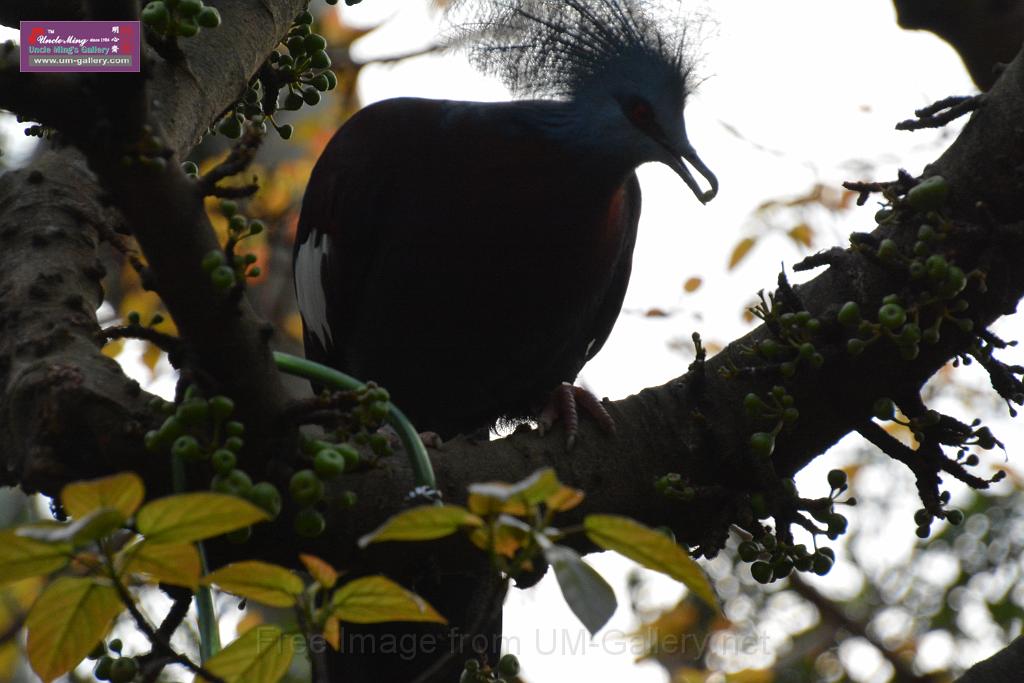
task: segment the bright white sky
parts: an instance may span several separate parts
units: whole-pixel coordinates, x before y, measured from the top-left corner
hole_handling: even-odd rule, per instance
[[[919,107],[948,95],[974,92],[954,51],[932,35],[898,30],[890,0],[855,2],[729,0],[704,10],[711,15],[701,72],[707,78],[686,110],[690,139],[721,182],[721,192],[709,206],[701,206],[672,171],[652,164],[639,169],[645,203],[625,310],[642,311],[654,306],[683,312],[667,319],[624,314],[601,354],[585,370],[581,379],[600,396],[621,397],[682,374],[691,358],[668,347],[669,339],[686,339],[696,329],[709,341],[726,342],[748,329],[740,314],[759,288],[772,288],[781,262],[790,267],[802,254],[782,235],[768,237],[733,273],[724,272],[733,245],[757,226],[751,212],[765,199],[796,196],[818,181],[833,185],[847,179],[891,179],[899,164],[915,174],[942,149],[943,132],[900,133],[892,127]],[[512,593],[506,611],[506,630],[523,662],[526,679],[540,683],[573,680],[610,682],[662,683],[668,679],[660,666],[633,664],[633,655],[617,636],[637,626],[627,607],[621,607],[603,633],[590,642],[563,602],[550,575],[535,590]],[[501,85],[477,74],[458,57],[427,56],[390,66],[366,68],[360,83],[364,102],[405,95],[459,99],[495,100],[509,97]],[[353,23],[376,23],[390,16],[386,25],[357,44],[357,59],[404,53],[432,42],[436,21],[420,1],[398,4],[369,0],[341,11]],[[817,248],[840,242],[849,231],[871,229],[874,209],[870,204],[837,223],[822,214],[812,217],[819,232]],[[615,587],[622,605],[626,605],[625,574],[631,564],[605,554],[587,558]],[[830,454],[803,473],[798,481],[809,495],[824,495],[824,472],[842,462],[841,455]],[[885,530],[900,539],[881,546],[880,557],[905,552],[913,532],[908,511]],[[655,604],[670,606],[684,591],[669,579],[649,574]],[[883,671],[864,650],[855,649],[844,656],[864,658],[863,680],[884,680]],[[1022,426],[1008,423],[996,432],[1011,447],[1022,442]],[[682,283],[691,276],[703,276],[705,283],[695,294],[683,294]],[[823,586],[841,589],[844,575],[841,562]],[[912,480],[906,478],[907,511],[914,508]],[[567,644],[551,655],[554,640]],[[989,652],[970,653],[969,662]],[[771,646],[771,626],[763,631]]]

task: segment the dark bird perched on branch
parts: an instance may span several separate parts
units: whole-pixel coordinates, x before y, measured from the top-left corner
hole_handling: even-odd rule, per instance
[[[308,357],[384,386],[417,426],[447,437],[493,425],[497,419],[535,416],[556,389],[558,411],[574,413],[572,380],[604,344],[618,315],[628,282],[640,208],[640,192],[634,169],[644,162],[659,161],[671,167],[703,203],[715,196],[718,182],[687,140],[682,111],[692,84],[692,63],[682,31],[663,32],[638,0],[508,0],[489,7],[463,29],[473,60],[484,70],[500,74],[514,93],[549,98],[490,103],[401,98],[379,102],[358,112],[338,131],[314,167],[304,198],[294,253],[295,280]],[[702,191],[687,163],[708,181],[711,189]],[[583,406],[603,413],[595,399]]]

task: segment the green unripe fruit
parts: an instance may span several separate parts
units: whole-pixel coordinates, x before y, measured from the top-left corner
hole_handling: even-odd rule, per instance
[[[924,539],[930,535],[930,531],[929,527],[925,526],[921,526],[916,529],[916,534],[919,538]]]
[[[520,664],[516,656],[512,654],[507,654],[502,656],[498,663],[497,668],[498,673],[505,676],[516,676],[520,671]]]
[[[911,279],[919,279],[926,274],[926,269],[924,264],[920,260],[916,259],[909,264],[908,271]]]
[[[325,74],[321,73],[315,77],[311,81],[311,85],[321,92],[329,90],[329,80]]]
[[[751,541],[743,541],[738,548],[738,556],[745,562],[752,562],[757,559],[760,553],[760,549],[757,544]]]
[[[772,574],[774,580],[779,580],[787,577],[792,572],[794,565],[791,559],[786,558],[782,558],[772,564]]]
[[[202,0],[178,0],[176,10],[179,15],[188,17],[195,16],[203,8],[203,4]]]
[[[880,224],[886,221],[893,216],[893,212],[891,209],[879,209],[874,216],[875,221]]]
[[[827,523],[829,528],[829,533],[841,534],[846,531],[848,524],[846,518],[842,515],[834,512],[829,518]]]
[[[817,554],[827,557],[834,562],[835,560],[835,553],[831,548],[827,547],[822,547],[818,549]]]
[[[814,345],[809,342],[805,342],[799,346],[798,353],[801,358],[808,359],[814,354],[816,350]]]
[[[358,500],[357,494],[353,491],[343,491],[338,498],[338,506],[350,508],[355,506]]]
[[[293,36],[288,38],[285,44],[288,49],[290,54],[294,57],[302,55],[305,51],[303,38],[299,36]]]
[[[752,434],[749,441],[752,453],[757,456],[764,457],[769,457],[773,452],[775,443],[773,435],[766,432],[757,432]]]
[[[172,446],[172,455],[188,462],[200,460],[204,456],[204,452],[195,437],[188,435],[182,435],[175,440]]]
[[[221,422],[233,413],[235,405],[231,398],[223,395],[217,395],[208,400],[212,418],[217,422]]]
[[[150,430],[145,433],[144,438],[144,447],[147,451],[154,452],[158,450],[162,442],[158,431],[154,430]]]
[[[919,526],[927,526],[930,522],[932,518],[931,513],[927,510],[922,508],[916,511],[913,518],[916,525]]]
[[[170,443],[182,434],[183,426],[180,420],[174,416],[170,416],[164,421],[159,430],[159,440],[164,443]]]
[[[919,227],[918,232],[918,240],[929,241],[934,238],[936,234],[934,227],[928,224],[924,224]]]
[[[234,232],[239,232],[245,229],[247,225],[247,221],[244,216],[239,215],[235,215],[230,218],[228,225],[229,229]]]
[[[239,437],[232,436],[224,440],[223,447],[226,449],[236,453],[240,452],[244,445],[244,440]]]
[[[295,19],[294,23],[302,25],[307,25],[312,24],[314,19],[312,15],[309,11],[303,11],[298,14]]]
[[[193,398],[184,401],[176,410],[176,416],[180,419],[183,424],[195,426],[204,423],[207,418],[209,412],[207,402],[201,398]]]
[[[211,465],[214,471],[218,474],[226,475],[236,467],[237,463],[237,457],[235,453],[229,450],[221,448],[214,451],[211,457]]]
[[[214,476],[211,481],[211,489],[216,492],[244,497],[248,495],[252,488],[251,478],[243,470],[235,469],[224,475],[219,474]]]
[[[216,268],[225,263],[225,254],[220,250],[212,250],[205,255],[202,260],[201,265],[202,268],[205,272],[210,273]]]
[[[847,475],[844,471],[837,469],[833,469],[828,473],[827,478],[830,487],[834,490],[839,490],[846,486],[848,480]]]
[[[960,293],[966,286],[967,281],[966,276],[962,269],[956,266],[951,266],[948,271],[945,278],[939,288],[941,294],[947,297],[953,297]]]
[[[900,347],[900,355],[902,359],[910,361],[917,358],[920,350],[918,345],[914,344],[914,345]]]
[[[799,417],[799,410],[795,408],[786,408],[783,412],[782,417],[783,421],[789,424],[795,422]]]
[[[785,378],[790,378],[794,376],[796,371],[796,367],[795,363],[789,361],[785,361],[779,365],[780,374]]]
[[[284,140],[288,140],[292,136],[293,130],[293,126],[290,124],[285,124],[277,128],[278,133],[280,137]]]
[[[185,37],[193,37],[199,33],[199,25],[192,18],[179,18],[175,23],[175,32],[178,36]]]
[[[199,173],[199,168],[194,162],[190,161],[186,161],[181,164],[182,171],[187,175],[192,176],[197,176]]]
[[[918,211],[927,211],[939,209],[945,204],[949,189],[947,181],[941,176],[933,176],[923,180],[906,194],[906,199],[912,208]]]
[[[748,415],[755,417],[761,414],[762,411],[765,406],[764,402],[754,393],[748,393],[744,399],[744,407]]]
[[[261,482],[254,485],[249,491],[246,497],[255,505],[265,511],[272,518],[276,518],[282,508],[282,500],[281,495],[276,486],[269,482]]]
[[[894,330],[900,327],[905,323],[907,318],[905,309],[898,304],[892,303],[882,305],[878,312],[878,319],[881,324],[889,330]]]
[[[897,260],[899,256],[899,248],[894,240],[886,238],[880,243],[877,254],[879,259],[885,262],[893,262]]]
[[[391,448],[389,440],[384,434],[376,433],[370,435],[369,440],[369,445],[372,451],[377,455],[383,456],[391,453]]]
[[[232,114],[225,118],[218,126],[218,132],[231,139],[236,139],[240,137],[242,132],[241,119],[235,115]]]
[[[360,466],[361,460],[359,453],[354,447],[348,444],[340,444],[335,449],[343,456],[345,463],[345,471],[351,472],[355,470]]]
[[[812,571],[819,576],[823,576],[829,573],[834,563],[833,559],[825,555],[817,554],[813,556],[812,567]]]
[[[946,518],[949,523],[955,526],[959,526],[963,522],[964,518],[963,512],[959,510],[954,509],[952,510],[948,510],[946,514]]]
[[[922,340],[929,344],[933,344],[937,343],[940,339],[940,334],[938,328],[927,328],[922,334]]]
[[[123,647],[123,643],[121,639],[116,638],[109,641],[108,648],[112,651],[118,654],[122,652]]]
[[[314,509],[308,507],[299,511],[294,518],[294,528],[297,534],[304,537],[315,537],[322,534],[326,525],[326,521],[321,513]]]
[[[94,670],[94,677],[101,681],[110,681],[111,671],[114,660],[112,657],[105,655],[100,658]]]
[[[231,289],[236,283],[234,270],[230,267],[226,265],[221,265],[213,269],[210,274],[211,282],[216,290],[225,291]]]
[[[907,345],[917,344],[921,339],[922,333],[920,327],[914,323],[907,323],[901,331],[898,340],[900,344]]]
[[[249,233],[252,235],[256,235],[260,234],[265,230],[266,226],[262,221],[258,220],[253,220],[249,222],[248,227]]]
[[[199,13],[196,18],[196,21],[198,25],[204,28],[212,29],[218,27],[221,23],[221,17],[218,10],[214,7],[206,6]]]
[[[305,37],[304,42],[305,47],[308,52],[313,53],[325,50],[327,43],[325,38],[321,35],[315,33],[311,33]]]
[[[837,316],[840,323],[848,327],[855,327],[861,320],[861,316],[858,303],[851,301],[847,301],[841,308]]]
[[[169,19],[169,12],[165,3],[159,0],[156,0],[147,4],[141,11],[140,16],[143,23],[156,28],[160,28],[166,25]]]
[[[329,71],[324,71],[321,75],[327,78],[328,84],[327,90],[333,90],[337,85],[337,77],[333,71],[327,70]]]
[[[244,435],[245,428],[243,423],[236,421],[230,421],[224,424],[225,433],[229,436],[233,436],[240,437]]]
[[[302,98],[307,105],[314,106],[320,102],[321,96],[319,91],[314,87],[308,87],[303,90]]]
[[[238,210],[238,206],[236,202],[232,200],[224,199],[219,204],[219,209],[223,216],[230,218],[236,214]]]
[[[302,95],[295,92],[289,92],[285,97],[281,108],[285,110],[297,110],[301,108],[304,102]]]
[[[321,51],[313,53],[310,58],[310,67],[317,69],[328,69],[332,63],[329,56],[326,51],[321,50]]]
[[[896,408],[894,402],[889,397],[881,397],[874,402],[872,408],[872,415],[881,420],[892,420],[894,417]]]
[[[292,477],[289,483],[289,492],[292,499],[299,505],[311,505],[317,502],[323,497],[324,491],[324,484],[312,469],[304,469],[296,472]]]
[[[345,471],[345,460],[341,453],[333,449],[323,449],[317,453],[314,459],[314,469],[317,475],[322,479],[328,480],[337,477]]]
[[[763,561],[756,561],[751,566],[751,573],[753,577],[758,583],[765,584],[771,582],[772,576],[772,569],[771,565]]]

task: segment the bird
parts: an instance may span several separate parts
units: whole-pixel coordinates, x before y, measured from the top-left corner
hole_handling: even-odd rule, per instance
[[[546,425],[563,415],[574,431],[575,399],[604,422],[600,402],[572,385],[583,366],[602,348],[619,314],[631,272],[642,199],[635,169],[645,162],[660,162],[672,169],[703,204],[716,196],[719,182],[688,140],[683,113],[694,84],[694,60],[685,25],[661,24],[641,0],[493,0],[477,8],[456,33],[479,69],[500,76],[517,99],[499,103],[402,97],[381,101],[361,109],[339,128],[314,165],[304,196],[293,250],[294,278],[307,358],[381,384],[420,431],[432,431],[444,438],[540,416]],[[709,186],[703,190],[694,172]]]

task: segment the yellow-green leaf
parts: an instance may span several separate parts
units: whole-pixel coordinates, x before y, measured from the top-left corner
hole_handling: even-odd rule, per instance
[[[584,491],[563,485],[558,490],[546,499],[545,504],[548,509],[558,512],[563,512],[574,508],[580,504],[585,496]]]
[[[61,577],[50,583],[40,596],[26,618],[28,659],[35,673],[47,683],[69,671],[85,658],[107,633],[114,619],[124,608],[115,589],[111,586],[90,578]]]
[[[12,582],[29,577],[49,574],[62,568],[69,562],[71,550],[70,543],[49,543],[18,535],[19,528],[0,531],[0,585]]]
[[[53,544],[58,543],[67,543],[75,547],[79,547],[98,539],[109,535],[124,524],[125,518],[122,512],[114,508],[102,507],[90,511],[83,516],[70,523],[44,526],[32,526],[24,527],[18,531],[19,536]]]
[[[302,637],[285,633],[275,626],[261,625],[250,629],[204,664],[204,669],[221,678],[227,683],[278,683],[288,670],[295,653],[295,640]],[[194,683],[202,683],[208,680],[200,675],[194,678]]]
[[[77,519],[96,509],[103,507],[118,509],[126,519],[134,514],[144,499],[145,492],[143,483],[139,476],[131,472],[127,472],[92,480],[75,482],[64,486],[60,496],[63,507],[70,516]]]
[[[322,635],[327,643],[331,646],[334,651],[339,651],[341,643],[340,639],[341,635],[340,621],[336,616],[332,615],[327,618],[324,626]]]
[[[123,565],[121,574],[142,574],[148,576],[151,581],[186,587],[194,591],[198,586],[201,570],[200,558],[196,548],[192,543],[170,544],[154,544],[144,540],[125,549],[122,554]]]
[[[311,554],[302,553],[298,557],[313,579],[323,587],[328,589],[333,588],[339,575],[338,571],[328,563],[320,558]]]
[[[553,468],[543,468],[517,483],[490,482],[473,484],[468,487],[469,494],[468,505],[471,512],[480,515],[486,515],[501,512],[516,515],[526,514],[530,506],[537,505],[558,492],[562,485]]]
[[[405,621],[447,623],[445,619],[428,603],[421,597],[383,576],[378,575],[355,579],[345,584],[335,591],[331,600],[331,615],[343,621],[358,623],[373,623],[393,621]]]
[[[283,567],[269,563],[254,560],[231,563],[201,578],[203,585],[217,584],[222,590],[268,605],[278,607],[288,607],[296,604],[296,597],[302,593],[304,587],[301,579],[291,571]]]
[[[212,493],[187,493],[160,498],[143,506],[136,518],[137,527],[150,543],[186,543],[217,536],[268,519],[267,513],[247,501],[232,495]]]
[[[484,521],[461,506],[451,505],[436,506],[432,505],[425,505],[406,510],[391,517],[375,530],[359,539],[360,548],[373,543],[387,541],[403,541],[430,540],[450,535],[463,527],[480,527]]]
[[[592,636],[610,619],[616,608],[617,602],[613,590],[599,573],[582,560],[574,550],[563,546],[549,544],[544,547],[544,555],[554,572],[563,596],[571,610],[580,620]]]
[[[812,227],[805,223],[801,223],[790,229],[787,234],[792,240],[805,247],[810,247],[813,242],[814,231]]]
[[[739,241],[733,250],[728,263],[728,269],[732,270],[744,259],[756,243],[756,238],[751,237],[747,237]]]
[[[710,583],[703,571],[685,550],[665,535],[629,518],[615,515],[590,515],[584,518],[584,526],[587,536],[597,545],[607,550],[613,550],[648,568],[665,574],[683,583],[694,595],[713,608],[718,610],[718,602]]]

